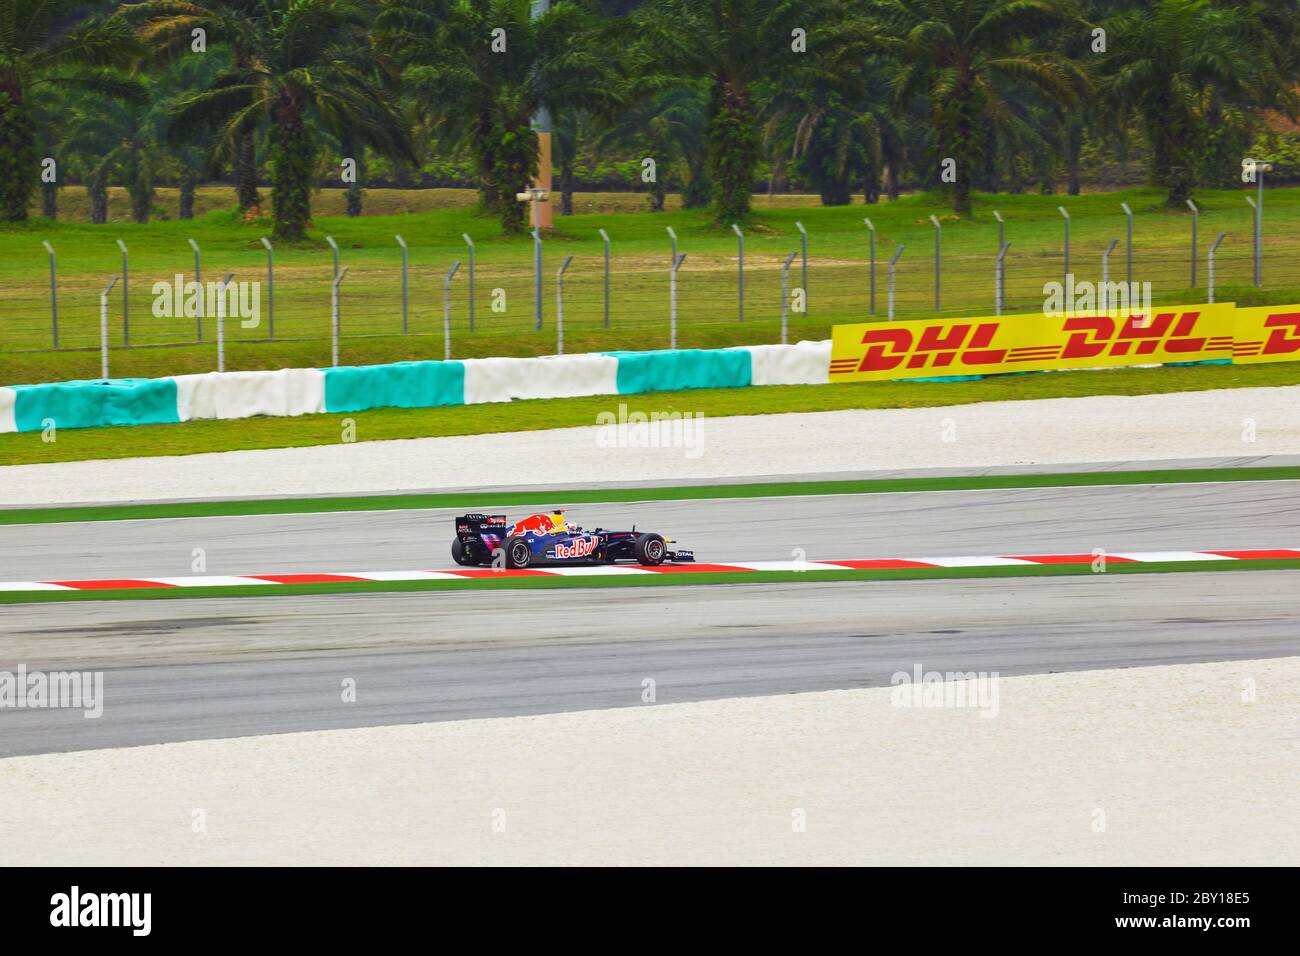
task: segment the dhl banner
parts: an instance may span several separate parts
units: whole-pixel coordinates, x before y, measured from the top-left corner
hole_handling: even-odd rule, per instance
[[[1290,305],[1236,309],[1234,315],[1233,362],[1248,364],[1284,361],[1300,361],[1300,305]]]
[[[1158,307],[1145,316],[1118,313],[1049,315],[1045,313],[1009,316],[896,321],[834,326],[832,333],[830,382],[864,381],[1046,370],[1095,368],[1229,359],[1236,362],[1300,361],[1300,305],[1239,309],[1230,303]]]

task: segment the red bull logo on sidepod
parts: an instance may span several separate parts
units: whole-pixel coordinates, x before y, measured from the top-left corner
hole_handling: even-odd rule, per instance
[[[508,536],[517,536],[529,534],[543,535],[557,533],[565,530],[563,512],[534,514],[515,523],[509,532]]]
[[[593,536],[574,539],[570,544],[558,543],[553,551],[556,559],[569,558],[581,558],[588,557],[593,554],[596,547],[597,541]]]

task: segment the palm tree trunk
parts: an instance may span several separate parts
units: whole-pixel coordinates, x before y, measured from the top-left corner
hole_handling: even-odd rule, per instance
[[[36,127],[29,107],[24,99],[22,87],[15,81],[0,81],[0,221],[25,221],[34,186],[38,179],[39,159],[36,144]]]
[[[479,203],[481,211],[487,213],[497,213],[500,203],[500,192],[495,179],[496,154],[495,149],[495,133],[490,115],[481,114],[476,123],[474,137],[474,150],[479,180]]]
[[[698,161],[692,163],[688,158],[689,181],[683,186],[683,208],[688,209],[704,208],[708,205],[710,186],[706,169],[704,164]]]
[[[272,156],[275,170],[272,185],[273,233],[275,239],[294,241],[304,239],[311,216],[310,203],[315,161],[314,144],[304,122],[305,103],[300,95],[287,91],[280,94],[275,111],[275,121],[272,130]]]
[[[366,176],[366,165],[365,148],[357,143],[351,135],[344,135],[341,144],[344,158],[352,158],[355,164],[355,179],[348,184],[345,193],[345,210],[347,216],[354,218],[362,214],[364,199],[364,184]]]
[[[240,213],[257,215],[260,205],[258,186],[254,131],[250,129],[241,133],[238,140],[236,166],[237,196]]]
[[[196,191],[199,180],[199,175],[197,170],[188,167],[182,170],[179,180],[179,218],[183,220],[190,220],[194,218],[194,211]]]
[[[567,156],[561,163],[560,173],[561,193],[561,216],[569,216],[573,214],[574,172],[572,158]]]
[[[56,220],[58,213],[58,192],[59,186],[57,182],[42,182],[42,214],[46,219]]]
[[[1158,181],[1162,178],[1167,190],[1166,207],[1181,210],[1192,195],[1196,178],[1192,155],[1194,134],[1193,123],[1170,116],[1166,118],[1156,134],[1157,145],[1153,152],[1156,160],[1155,170]]]
[[[894,161],[890,161],[885,170],[885,192],[890,202],[894,202],[898,200],[900,195],[900,186],[897,166]]]
[[[531,126],[531,113],[522,112],[505,122],[513,122],[513,129],[499,129],[493,147],[495,159],[492,180],[499,193],[497,210],[503,231],[508,234],[516,234],[524,231],[531,204],[514,200],[515,195],[528,189],[537,171],[539,148],[538,138]]]
[[[723,78],[715,95],[715,110],[709,126],[710,159],[715,217],[719,223],[732,223],[746,218],[749,214],[755,171],[759,157],[760,139],[755,116],[746,91]]]
[[[133,219],[136,223],[145,224],[149,222],[154,196],[154,188],[151,171],[148,163],[136,159],[136,170],[127,183],[128,191],[131,202]]]
[[[86,183],[86,188],[90,206],[91,224],[103,224],[107,222],[108,203],[107,180],[107,170],[101,168],[93,171]]]
[[[1067,190],[1069,196],[1078,196],[1081,191],[1080,161],[1083,142],[1083,130],[1082,123],[1073,118],[1067,121],[1066,138]]]

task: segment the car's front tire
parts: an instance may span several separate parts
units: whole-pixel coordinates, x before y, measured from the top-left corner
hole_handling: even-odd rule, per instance
[[[523,537],[512,537],[507,539],[504,545],[506,564],[506,568],[519,569],[527,568],[531,563],[532,559],[531,547]]]
[[[658,534],[643,534],[638,536],[634,544],[634,554],[639,564],[649,566],[656,566],[663,563],[667,554],[666,541]]]

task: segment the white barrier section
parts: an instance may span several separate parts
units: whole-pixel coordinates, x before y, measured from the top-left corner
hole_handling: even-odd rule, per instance
[[[751,384],[755,386],[771,385],[826,384],[829,380],[829,367],[831,351],[831,340],[819,341],[802,341],[794,345],[762,345],[745,347],[751,354]]]
[[[324,373],[318,369],[284,369],[276,371],[255,371],[216,373],[176,376],[178,415],[181,421],[196,419],[238,419],[261,415],[274,416],[292,416],[325,412]]]
[[[16,394],[12,389],[0,386],[0,433],[16,432],[15,406]]]
[[[495,358],[462,360],[465,370],[464,399],[466,404],[509,401],[515,399],[533,399],[617,394],[618,358],[597,354],[570,355],[533,358]]]

